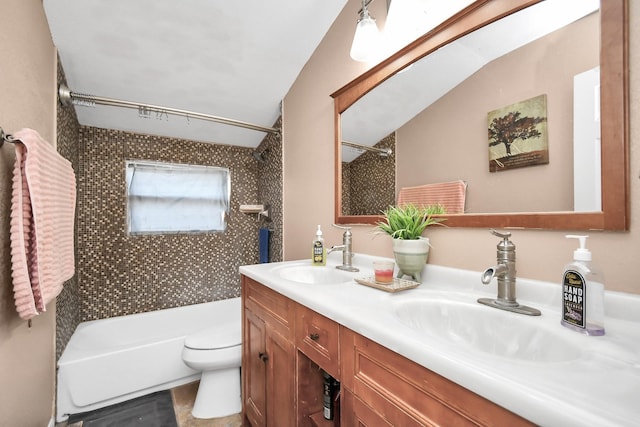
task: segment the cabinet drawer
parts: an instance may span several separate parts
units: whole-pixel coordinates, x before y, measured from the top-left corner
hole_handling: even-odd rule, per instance
[[[382,346],[344,327],[340,330],[342,359],[342,385],[349,390],[367,406],[394,425],[465,426],[532,426],[532,424],[511,412]]]
[[[301,305],[297,305],[296,310],[295,334],[296,338],[296,344],[299,350],[318,365],[335,378],[339,380],[339,325],[335,322]]]

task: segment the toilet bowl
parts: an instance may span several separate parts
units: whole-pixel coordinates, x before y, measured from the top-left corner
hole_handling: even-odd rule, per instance
[[[195,370],[202,371],[202,374],[192,413],[195,418],[215,418],[227,416],[241,412],[241,381],[240,376],[241,354],[241,321],[239,317],[236,322],[230,321],[207,328],[185,338],[182,354],[182,358],[185,364]]]

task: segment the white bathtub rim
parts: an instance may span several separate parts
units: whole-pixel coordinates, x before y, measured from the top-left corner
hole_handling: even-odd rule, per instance
[[[180,307],[175,307],[123,316],[118,316],[110,318],[87,321],[80,323],[76,328],[65,348],[73,348],[73,351],[79,356],[71,360],[67,360],[69,357],[68,352],[64,351],[56,364],[60,365],[86,359],[94,355],[100,356],[102,353],[98,350],[94,348],[79,348],[76,344],[78,334],[82,334],[84,330],[98,324],[105,322],[106,320],[114,322],[121,322],[126,318],[134,318],[143,316],[148,317],[157,317],[162,315],[161,312],[166,312],[165,315],[171,312],[179,312],[187,308],[207,306],[217,303],[223,303],[229,300],[237,300],[240,306],[240,297],[229,298],[229,299],[189,305]],[[179,333],[175,333],[168,337],[161,338],[155,341],[151,341],[152,336],[143,342],[136,342],[135,347],[142,347],[162,342],[170,341],[174,339],[183,339],[189,335],[207,327],[205,324],[202,328],[194,328],[189,331]],[[127,343],[114,347],[108,349],[114,352],[129,350],[131,343]]]

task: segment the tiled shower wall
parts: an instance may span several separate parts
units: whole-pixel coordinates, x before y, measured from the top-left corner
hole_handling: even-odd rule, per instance
[[[281,136],[272,133],[267,135],[257,149],[258,152],[264,153],[265,163],[258,163],[258,199],[259,203],[263,203],[270,204],[270,220],[261,219],[261,227],[265,227],[270,229],[269,250],[269,258],[270,262],[277,262],[282,261],[282,229],[283,219],[282,210],[283,176],[282,151]],[[281,129],[281,118],[279,118],[273,126],[274,128]]]
[[[395,173],[396,151],[396,138],[394,132],[383,139],[373,147],[378,148],[391,148],[392,154],[385,158],[374,152],[365,152],[350,163],[342,162],[342,211],[344,215],[377,215],[390,206],[395,204]]]
[[[56,354],[58,359],[76,327],[81,321],[80,304],[80,294],[78,289],[77,258],[77,207],[76,210],[76,233],[75,238],[76,258],[76,274],[63,285],[63,290],[56,300]],[[71,163],[78,182],[79,162],[78,135],[80,128],[74,108],[62,108],[58,104],[57,117],[57,151]],[[63,71],[58,59],[58,83],[66,83]]]
[[[67,284],[58,299],[57,328],[58,358],[78,322],[198,303],[237,296],[240,292],[239,266],[258,262],[258,228],[268,225],[271,230],[270,261],[279,261],[282,257],[282,172],[280,136],[266,136],[259,149],[268,148],[267,161],[260,165],[251,154],[253,149],[79,126],[71,108],[60,106],[58,116],[58,144],[77,158],[78,203],[77,212],[76,276],[73,284]],[[231,213],[225,233],[207,233],[128,236],[126,225],[125,161],[135,159],[227,167],[231,175]],[[239,212],[239,204],[271,204],[273,220],[269,223]]]
[[[258,199],[257,177],[258,168],[249,148],[226,146],[87,127],[81,127],[80,132],[80,161],[81,179],[79,191],[78,234],[78,268],[83,320],[95,319],[155,310],[239,296],[239,266],[258,262],[258,223],[254,217],[238,212],[239,204],[256,204]],[[127,234],[126,215],[125,160],[151,160],[224,167],[229,168],[231,176],[231,215],[225,233],[201,233],[131,236]]]

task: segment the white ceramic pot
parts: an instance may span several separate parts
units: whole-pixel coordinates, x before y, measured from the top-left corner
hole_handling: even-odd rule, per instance
[[[401,278],[406,275],[411,277],[414,281],[421,282],[421,272],[427,261],[430,247],[429,239],[421,236],[419,239],[411,240],[393,239],[393,247],[394,255],[398,269],[397,277]]]

